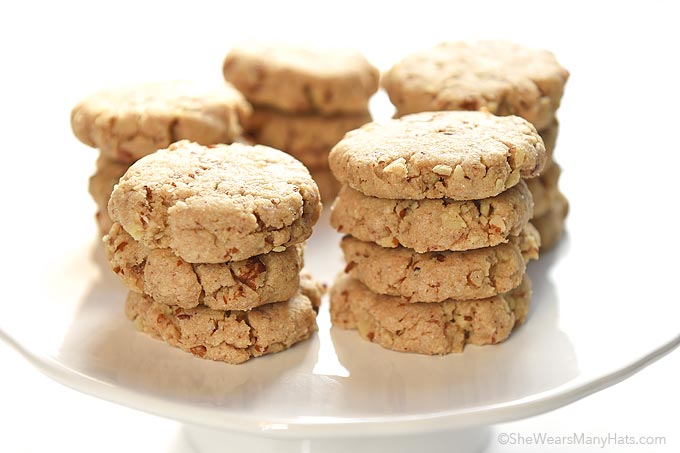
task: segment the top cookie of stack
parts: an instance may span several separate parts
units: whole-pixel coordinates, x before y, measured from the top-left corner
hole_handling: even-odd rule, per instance
[[[412,53],[396,64],[384,75],[382,83],[397,111],[397,116],[416,112],[446,110],[485,110],[497,115],[518,115],[534,124],[545,143],[549,158],[545,167],[546,175],[527,182],[536,203],[535,209],[536,225],[541,232],[544,247],[552,246],[560,236],[567,207],[566,200],[558,188],[560,168],[553,163],[552,157],[558,130],[556,115],[569,74],[549,51],[530,48],[509,42],[493,41],[475,42],[449,42],[440,44],[432,48]]]
[[[534,127],[524,119],[515,116],[499,117],[487,113],[446,111],[412,114],[383,124],[371,123],[349,133],[331,151],[329,158],[332,171],[344,185],[332,207],[331,223],[339,232],[348,234],[341,243],[347,261],[346,274],[337,280],[331,292],[331,315],[334,325],[346,328],[357,328],[363,337],[392,349],[430,354],[441,354],[461,351],[466,343],[494,344],[504,340],[526,317],[530,294],[530,282],[524,274],[526,261],[537,256],[539,236],[529,221],[533,212],[533,200],[523,179],[539,175],[546,161],[545,147]]]
[[[99,91],[85,98],[71,110],[71,124],[74,135],[83,143],[100,150],[96,173],[90,179],[89,190],[99,208],[97,218],[101,233],[105,234],[111,226],[111,221],[106,211],[106,205],[114,186],[132,163],[183,138],[205,145],[223,143],[228,144],[238,140],[242,133],[242,125],[251,115],[251,107],[242,95],[230,85],[211,87],[188,81],[156,82]]]
[[[347,132],[372,120],[368,111],[368,99],[377,91],[379,83],[379,72],[357,51],[341,49],[315,49],[306,47],[251,43],[234,47],[225,58],[223,68],[224,78],[238,88],[254,106],[254,112],[246,128],[253,141],[285,151],[302,161],[310,170],[319,187],[323,199],[331,200],[339,188],[328,169],[328,152]]]

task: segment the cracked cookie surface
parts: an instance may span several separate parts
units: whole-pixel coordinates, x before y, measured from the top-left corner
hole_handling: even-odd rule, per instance
[[[531,284],[528,277],[524,277],[520,286],[506,293],[485,299],[456,301],[449,299],[439,303],[409,303],[399,297],[376,294],[358,281],[345,274],[338,277],[330,291],[330,312],[333,325],[345,329],[356,329],[363,338],[389,349],[400,351],[434,355],[462,352],[466,344],[484,345],[499,343],[507,339],[513,329],[525,321],[528,311],[531,292]]]
[[[141,159],[130,167],[112,193],[108,208],[112,220],[119,223],[133,238],[149,248],[168,248],[189,263],[221,263],[240,260],[305,241],[311,235],[312,227],[319,217],[321,208],[318,189],[306,168],[297,160],[285,153],[268,147],[237,144],[204,146],[185,141],[180,141]]]
[[[105,239],[107,257],[111,267],[129,290],[146,294],[159,303],[187,308],[192,308],[202,304],[216,310],[248,310],[267,303],[286,300],[293,296],[299,286],[299,273],[303,265],[301,245],[294,245],[280,252],[273,252],[248,258],[244,260],[213,264],[189,264],[168,249],[149,249],[133,239],[119,224],[114,224]]]
[[[459,251],[492,246],[506,242],[509,236],[519,235],[531,217],[533,209],[532,197],[523,180],[515,186],[496,196],[480,200],[454,201],[449,199],[403,200],[386,199],[367,196],[347,186],[342,187],[332,207],[330,219],[331,225],[341,233],[349,234],[361,240],[374,242],[384,247],[394,248],[400,245],[420,253],[447,250]]]
[[[239,137],[242,131],[241,125],[250,115],[251,107],[244,97],[231,85],[208,87],[195,83],[183,81],[171,81],[158,83],[123,87],[101,91],[88,96],[74,107],[71,113],[71,126],[76,137],[88,146],[100,149],[103,155],[123,163],[131,163],[142,157],[181,139],[188,139],[202,144],[231,143]]]
[[[254,141],[261,144],[285,151],[300,160],[308,167],[328,166],[328,153],[335,144],[342,139],[346,132],[357,128],[371,121],[371,115],[367,112],[361,114],[326,117],[311,115],[289,115],[272,109],[262,108],[256,108],[246,126],[247,131]]]
[[[541,129],[548,127],[553,120],[559,105],[569,73],[557,61],[550,51],[534,49],[512,43],[500,41],[481,41],[477,42],[446,42],[431,48],[413,53],[394,65],[383,77],[382,84],[396,108],[398,116],[415,112],[447,110],[486,110],[497,115],[519,115]]]
[[[202,358],[236,364],[243,363],[251,358],[282,351],[307,338],[316,330],[316,312],[319,306],[322,289],[308,277],[302,277],[299,291],[287,301],[264,305],[249,311],[217,311],[206,307],[186,308],[170,306],[156,302],[149,296],[130,291],[126,299],[125,310],[126,316],[132,321],[137,329],[194,355]]]
[[[521,118],[513,116],[498,117],[482,112],[424,112],[381,123],[370,123],[349,133],[330,151],[329,160],[331,169],[338,180],[367,195],[383,198],[402,199],[447,198],[458,200],[471,200],[494,196],[516,185],[521,178],[530,178],[538,175],[545,164],[546,154],[543,142],[533,126]]]
[[[347,49],[319,49],[297,46],[262,43],[244,43],[231,49],[225,59],[223,66],[224,77],[245,95],[253,104],[272,107],[284,111],[294,113],[316,113],[324,115],[355,113],[362,113],[368,111],[368,99],[377,91],[379,84],[379,71],[358,51]]]
[[[403,247],[392,249],[384,248],[374,243],[361,241],[351,236],[345,236],[340,243],[347,263],[345,272],[365,285],[370,290],[376,293],[403,297],[406,301],[429,302],[440,302],[447,299],[463,300],[468,299],[482,299],[506,292],[520,285],[528,259],[537,259],[540,242],[538,231],[529,223],[518,236],[511,236],[508,243],[474,250],[457,252],[439,252],[419,253]]]

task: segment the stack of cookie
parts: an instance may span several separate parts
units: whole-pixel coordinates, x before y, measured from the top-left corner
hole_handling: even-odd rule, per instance
[[[108,258],[113,270],[130,290],[126,303],[126,314],[140,330],[200,357],[239,364],[253,357],[280,351],[308,337],[316,328],[316,312],[320,299],[320,288],[307,277],[300,278],[302,263],[302,243],[310,236],[321,209],[318,189],[307,170],[301,163],[285,153],[267,147],[238,144],[204,146],[182,140],[139,160],[128,169],[113,192],[108,206],[113,225],[105,239]]]
[[[465,344],[495,344],[506,339],[514,327],[525,321],[530,297],[530,283],[525,273],[526,260],[537,257],[540,237],[529,221],[533,211],[532,197],[523,179],[535,177],[544,166],[546,155],[542,140],[530,123],[516,116],[498,117],[484,112],[426,112],[406,116],[383,124],[371,123],[349,133],[330,152],[330,166],[336,177],[344,184],[332,208],[330,224],[340,232],[349,234],[341,242],[347,264],[344,272],[331,289],[331,315],[334,326],[357,329],[361,336],[390,349],[428,354],[443,354],[462,351]]]
[[[224,77],[241,91],[253,105],[255,111],[245,127],[253,141],[288,152],[305,164],[318,184],[323,200],[331,201],[340,187],[328,168],[328,152],[347,132],[372,120],[368,110],[368,99],[378,90],[379,72],[360,53],[351,50],[331,49],[324,50],[301,47],[259,44],[252,43],[235,47],[226,56],[223,67]]]
[[[545,174],[527,183],[535,201],[535,224],[541,233],[543,248],[549,248],[560,238],[567,211],[567,200],[558,190],[559,167],[553,163],[552,156],[558,129],[556,115],[569,73],[558,63],[553,54],[547,51],[533,49],[507,42],[484,41],[475,43],[455,42],[443,43],[433,48],[411,54],[395,65],[385,74],[382,83],[397,111],[397,116],[424,111],[455,110],[485,110],[497,115],[518,115],[531,122],[542,137],[550,157],[545,168]]]
[[[231,143],[241,136],[242,130],[241,125],[250,116],[251,108],[243,96],[229,84],[212,89],[192,82],[174,81],[151,84],[145,84],[102,91],[89,96],[77,104],[71,112],[71,123],[74,134],[82,143],[100,150],[95,173],[89,180],[89,191],[98,206],[96,217],[101,235],[108,233],[112,223],[107,213],[107,204],[114,186],[132,163],[140,158],[181,139],[187,139],[203,144]]]

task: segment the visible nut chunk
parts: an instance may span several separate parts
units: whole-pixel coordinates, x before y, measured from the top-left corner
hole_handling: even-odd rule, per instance
[[[395,177],[408,178],[408,170],[406,166],[406,161],[403,157],[395,160],[389,164],[384,168],[383,172],[387,174],[397,176]]]
[[[391,236],[387,236],[389,237],[385,237],[378,240],[377,243],[378,244],[383,247],[393,248],[397,246],[399,242],[394,240],[396,239]],[[396,244],[394,243],[397,242]]]
[[[453,171],[453,175],[454,179],[459,180],[461,180],[465,178],[465,173],[461,165],[456,165],[455,169]]]
[[[286,247],[284,246],[276,246],[271,250],[274,252],[282,252],[286,250]]]
[[[457,213],[447,212],[442,213],[441,218],[442,226],[446,228],[456,229],[457,230],[467,228],[467,224],[463,218]]]
[[[453,170],[450,166],[440,164],[433,167],[432,171],[436,174],[444,176],[449,176],[452,174]],[[459,166],[455,167],[458,168]]]

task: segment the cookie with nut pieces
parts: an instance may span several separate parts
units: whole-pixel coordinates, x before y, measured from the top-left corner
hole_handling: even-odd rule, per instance
[[[330,290],[330,312],[333,325],[345,329],[356,329],[363,338],[389,349],[406,352],[437,355],[463,351],[466,344],[482,345],[499,343],[507,339],[514,328],[524,322],[528,313],[531,291],[531,283],[526,275],[518,287],[506,293],[483,299],[473,300],[446,300],[440,303],[409,303],[398,297],[374,293],[360,282],[347,275],[340,275]]]
[[[163,248],[169,249],[188,263],[221,263],[241,260],[303,242],[311,235],[312,227],[319,218],[321,206],[318,188],[303,164],[284,152],[260,145],[252,146],[240,144],[203,146],[187,141],[181,141],[141,159],[130,167],[112,193],[108,208],[111,218],[136,240],[151,249]]]
[[[391,249],[382,247],[372,242],[361,241],[351,236],[346,236],[341,240],[341,245],[347,265],[344,272],[366,285],[368,289],[376,293],[402,297],[405,301],[430,302],[441,302],[447,299],[463,300],[470,299],[481,299],[507,292],[520,285],[525,272],[526,262],[530,259],[537,259],[540,242],[539,232],[529,223],[518,236],[511,236],[509,242],[490,247],[465,251],[454,252],[448,251],[421,253],[402,247]]]
[[[331,209],[331,225],[341,233],[351,235],[361,240],[374,242],[383,247],[394,248],[401,246],[412,249],[419,253],[448,250],[459,251],[493,246],[508,241],[508,237],[518,235],[528,223],[533,211],[532,196],[523,180],[516,185],[496,196],[479,200],[457,201],[449,199],[404,200],[380,198],[368,196],[347,186],[342,187]]]
[[[103,155],[110,159],[129,164],[178,140],[185,139],[207,145],[219,143],[232,143],[242,134],[242,124],[251,114],[251,107],[242,94],[229,84],[213,87],[187,81],[168,81],[120,87],[100,91],[85,98],[71,110],[71,125],[75,136],[86,145],[99,149]]]
[[[448,198],[455,200],[471,200],[492,197],[516,185],[521,178],[535,177],[541,172],[546,160],[546,151],[542,140],[533,125],[521,118],[513,116],[499,117],[484,112],[425,112],[406,116],[383,123],[371,123],[348,133],[332,150],[329,156],[330,167],[338,180],[367,195],[381,198],[404,199]]]

